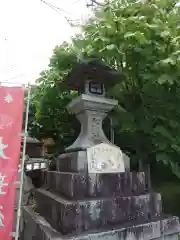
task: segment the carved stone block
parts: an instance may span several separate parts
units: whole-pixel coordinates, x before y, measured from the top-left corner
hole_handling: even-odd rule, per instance
[[[66,172],[82,172],[84,173],[88,171],[88,165],[87,154],[87,150],[83,150],[85,151],[80,151],[65,153],[61,154],[56,161],[56,167],[57,171]],[[130,161],[128,157],[124,154],[122,156],[126,171],[130,169]]]
[[[178,236],[179,222],[174,222],[174,226],[175,232],[169,235],[167,234],[163,234],[163,228],[164,222],[171,221],[171,218],[159,219],[150,223],[138,224],[136,222],[125,224],[119,228],[118,226],[112,230],[112,227],[104,231],[103,229],[99,229],[98,232],[91,233],[77,234],[71,234],[66,236],[58,232],[54,229],[52,227],[45,219],[34,212],[32,210],[30,207],[25,207],[23,213],[25,221],[24,232],[24,239],[31,240],[29,239],[36,240],[64,240],[62,239],[71,240],[100,240],[98,239],[105,240],[162,240],[178,240]]]
[[[62,233],[64,234],[73,233],[78,233],[91,230],[97,230],[100,228],[106,229],[111,226],[115,226],[118,224],[122,224],[128,222],[133,222],[140,223],[147,222],[162,213],[153,213],[151,208],[154,204],[154,199],[150,194],[146,194],[141,196],[136,196],[107,198],[96,200],[67,201],[65,199],[47,191],[40,189],[36,191],[37,207],[39,213],[46,218],[51,225]]]
[[[148,180],[143,172],[142,173],[128,172],[116,174],[117,173],[105,174],[88,174],[78,173],[56,172],[52,172],[48,171],[50,172],[46,172],[46,188],[58,193],[62,194],[70,199],[80,199],[96,197],[105,197],[122,196],[126,196],[137,195],[147,193],[146,185],[147,185],[146,181]]]
[[[88,170],[88,173],[116,173],[125,172],[125,165],[123,159],[123,154],[121,150],[117,147],[109,144],[102,143],[100,144],[99,144],[87,149]]]
[[[67,107],[68,111],[75,114],[80,122],[81,124],[81,130],[80,134],[76,140],[71,146],[66,149],[68,151],[84,150],[97,144],[104,143],[112,144],[110,142],[105,135],[102,128],[102,122],[103,120],[111,109],[119,103],[116,100],[104,98],[96,96],[86,95],[88,94],[82,94],[82,95],[72,100]]]

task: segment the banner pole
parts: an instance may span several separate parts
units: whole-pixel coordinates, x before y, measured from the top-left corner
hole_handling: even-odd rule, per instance
[[[23,187],[24,173],[24,167],[26,151],[27,134],[28,124],[28,119],[29,113],[30,99],[31,87],[32,86],[28,85],[28,89],[27,104],[26,109],[25,124],[24,135],[23,148],[22,157],[21,166],[20,183],[19,200],[18,202],[17,215],[16,229],[15,236],[15,240],[18,240],[19,236],[19,230],[21,214],[21,207],[23,191]]]

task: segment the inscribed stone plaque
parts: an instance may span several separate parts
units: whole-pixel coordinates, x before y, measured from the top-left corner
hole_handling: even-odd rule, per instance
[[[125,168],[123,158],[123,154],[120,148],[107,144],[103,143],[102,143],[87,149],[88,169],[89,173],[110,173],[125,172]]]

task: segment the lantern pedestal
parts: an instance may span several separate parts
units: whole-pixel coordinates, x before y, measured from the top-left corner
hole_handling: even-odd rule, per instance
[[[116,100],[108,99],[103,97],[93,96],[85,94],[82,94],[82,95],[72,100],[72,101],[67,107],[68,111],[71,113],[75,114],[81,124],[81,131],[79,136],[75,142],[69,147],[65,150],[68,151],[85,150],[88,148],[101,143],[106,143],[111,144],[110,142],[105,135],[102,128],[102,122],[104,118],[105,118],[107,114],[114,106],[118,105],[118,102]]]

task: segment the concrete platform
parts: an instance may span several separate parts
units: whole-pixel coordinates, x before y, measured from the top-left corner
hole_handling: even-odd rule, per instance
[[[24,231],[23,235],[25,240],[60,240],[64,239],[75,240],[118,240],[178,240],[178,233],[180,230],[179,218],[175,217],[167,217],[151,222],[143,224],[131,225],[130,223],[121,227],[114,229],[108,229],[104,230],[99,228],[99,231],[93,232],[86,232],[82,234],[75,234],[63,235],[52,228],[48,222],[44,218],[40,216],[36,213],[29,207],[24,207],[23,216],[24,214]]]

